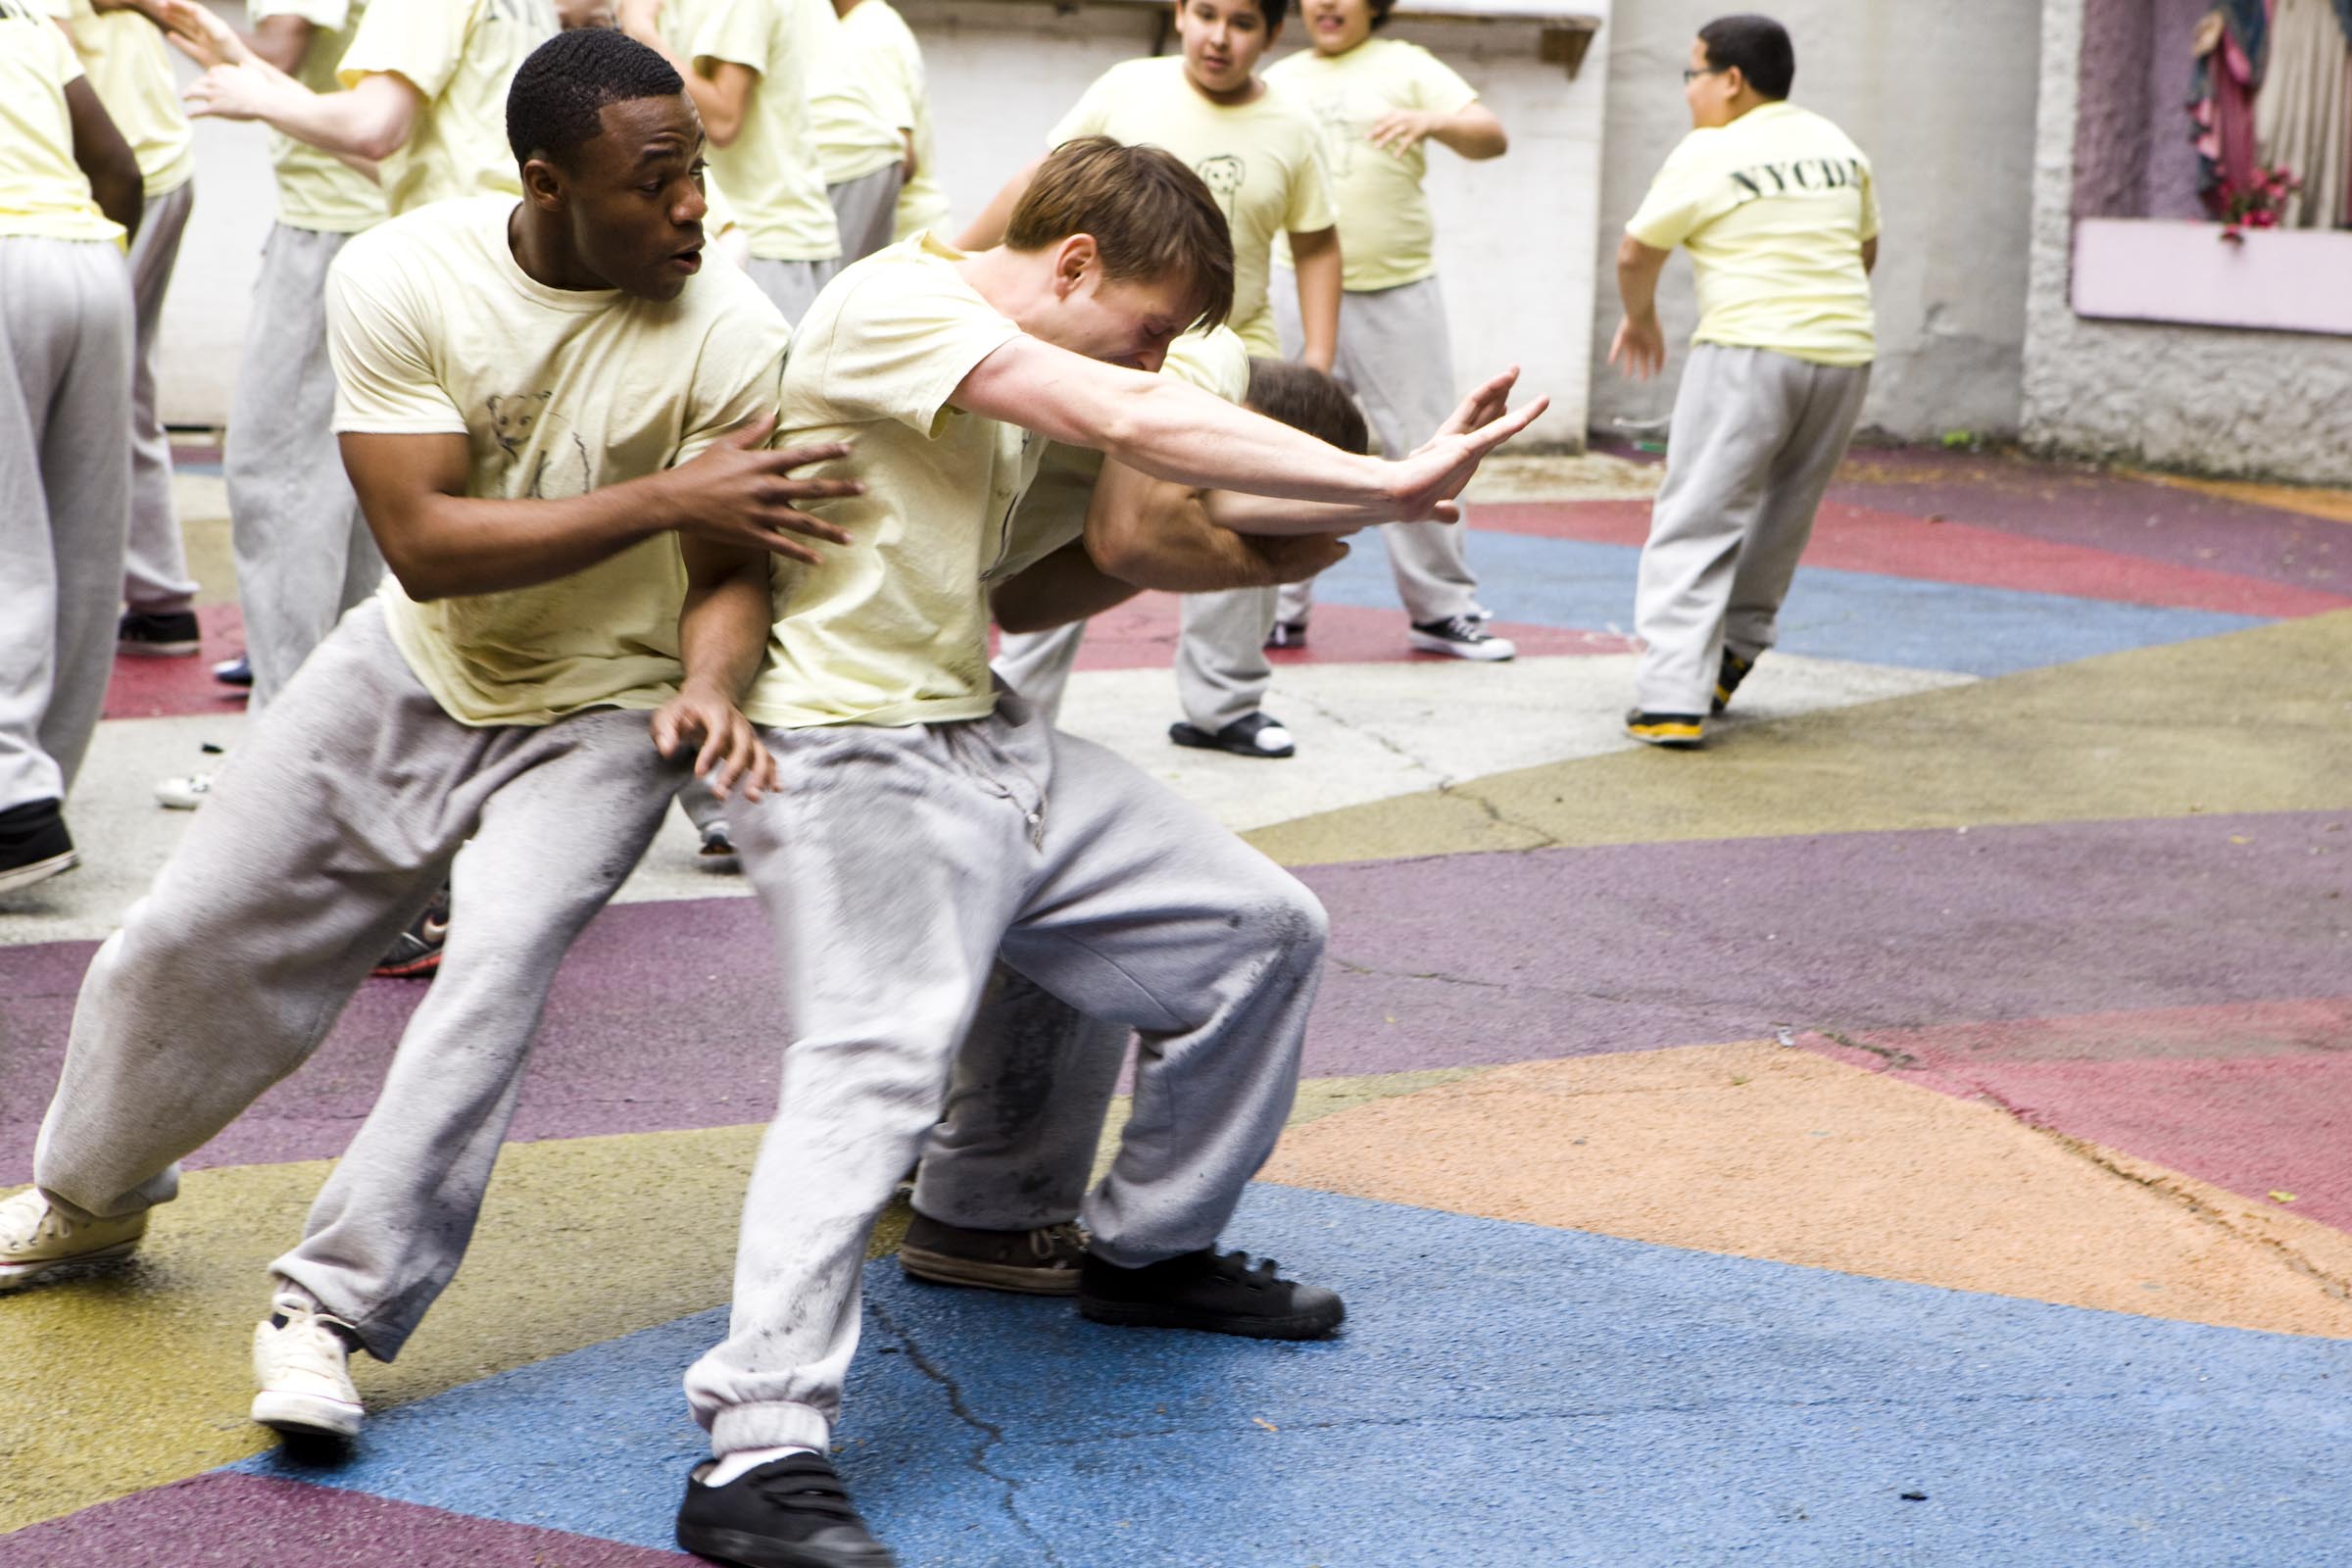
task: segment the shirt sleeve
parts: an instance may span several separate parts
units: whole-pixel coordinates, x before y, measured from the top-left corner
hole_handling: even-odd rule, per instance
[[[1664,164],[1635,216],[1629,220],[1625,231],[1638,242],[1661,250],[1672,250],[1702,225],[1730,209],[1729,183],[1715,171],[1700,147],[1688,137]]]
[[[338,385],[333,429],[339,433],[468,433],[463,415],[435,374],[423,321],[394,270],[368,265],[371,255],[347,248],[330,269],[325,293],[329,355]]]
[[[1207,330],[1185,333],[1172,342],[1161,367],[1163,373],[1208,392],[1238,407],[1246,402],[1250,378],[1250,356],[1247,344],[1230,328],[1221,326]]]
[[[1410,87],[1416,108],[1443,115],[1456,114],[1478,100],[1480,94],[1468,81],[1433,54],[1420,49],[1413,59],[1413,70]]]
[[[348,25],[350,9],[349,0],[250,0],[246,14],[249,22],[257,23],[273,16],[288,16],[306,22],[322,30],[337,31]],[[401,0],[384,0],[388,4],[398,4]]]
[[[397,74],[409,81],[429,102],[438,99],[462,66],[483,0],[383,0],[367,8],[336,74],[346,90],[368,74]]]
[[[1107,73],[1096,80],[1049,134],[1046,144],[1052,149],[1078,137],[1102,134],[1107,123],[1111,97],[1108,85],[1111,74]]]
[[[1283,224],[1288,233],[1311,233],[1336,226],[1338,208],[1320,149],[1320,139],[1310,122],[1299,121],[1290,192]]]
[[[672,466],[691,461],[729,431],[777,413],[791,333],[780,313],[745,278],[742,303],[727,312],[706,344],[692,386],[690,420]]]
[[[1865,241],[1877,238],[1881,231],[1882,218],[1874,171],[1867,160],[1860,160],[1862,205],[1860,237]]]
[[[782,11],[769,0],[705,0],[699,15],[700,24],[686,42],[684,51],[692,62],[711,61],[741,65],[759,74],[767,71],[774,29],[782,24]]]
[[[928,268],[882,270],[859,280],[828,320],[805,336],[793,367],[795,383],[813,388],[830,418],[797,423],[895,420],[928,436],[935,433],[956,387],[990,354],[1022,334],[1012,322]]]

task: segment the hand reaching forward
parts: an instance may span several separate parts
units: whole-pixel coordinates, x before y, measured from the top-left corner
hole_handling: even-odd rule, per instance
[[[651,721],[652,738],[661,754],[673,760],[693,751],[693,773],[707,781],[714,798],[724,803],[739,782],[746,802],[755,801],[776,786],[775,762],[754,727],[727,696],[690,679],[677,694],[656,710]]]
[[[1508,398],[1520,371],[1514,366],[1474,389],[1433,438],[1397,464],[1390,492],[1397,521],[1459,516],[1451,505],[1488,455],[1528,426],[1549,407],[1545,396],[1514,412],[1508,409]]]
[[[852,449],[844,442],[778,450],[766,447],[775,425],[772,416],[728,433],[691,461],[664,475],[679,533],[726,548],[762,551],[813,565],[822,558],[792,535],[842,545],[852,542],[848,532],[799,510],[796,503],[853,496],[862,493],[864,485],[853,479],[791,477],[794,469],[846,457]]]

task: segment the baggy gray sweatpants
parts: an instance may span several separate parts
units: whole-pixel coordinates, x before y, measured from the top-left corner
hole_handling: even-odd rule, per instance
[[[258,712],[271,701],[343,614],[374,592],[385,567],[342,464],[332,424],[336,385],[327,351],[323,292],[327,269],[351,236],[280,224],[274,225],[265,246],[224,444],[223,461],[239,597],[253,680],[249,709]]]
[[[1212,733],[1260,709],[1273,676],[1262,646],[1273,623],[1278,589],[1267,587],[1182,595],[1181,634],[1174,665],[1181,710],[1190,723]],[[993,665],[1005,682],[1039,710],[1048,723],[1056,723],[1070,674],[1083,640],[1086,622],[1080,621],[1039,632],[1004,634]]]
[[[788,325],[796,328],[839,263],[832,260],[784,260],[754,257],[746,264],[745,272],[785,318]]]
[[[1670,428],[1667,468],[1640,564],[1635,615],[1637,631],[1646,644],[1636,677],[1635,706],[1651,713],[1705,714],[1709,708],[1724,648],[1752,659],[1774,644],[1778,614],[1829,483],[1847,446],[1867,392],[1871,367],[1825,367],[1768,350],[1694,344],[1678,392]]]
[[[1343,298],[1333,376],[1362,407],[1380,454],[1394,462],[1428,441],[1453,413],[1452,358],[1447,320],[1438,279],[1432,277],[1387,290],[1347,292]],[[1477,581],[1465,559],[1466,525],[1425,521],[1381,525],[1397,593],[1410,622],[1424,623],[1471,613],[1477,607]],[[1295,288],[1278,285],[1270,291],[1286,355],[1296,358],[1304,346]],[[1280,588],[1279,619],[1305,619],[1312,605],[1312,580]]]
[[[128,253],[134,302],[136,346],[129,415],[132,447],[131,513],[122,582],[122,598],[134,610],[154,613],[182,613],[192,607],[197,586],[189,574],[172,492],[172,472],[169,441],[159,415],[157,366],[165,300],[193,200],[193,177],[172,191],[146,199],[141,224]]]
[[[842,249],[839,257],[826,264],[828,277],[893,242],[897,200],[904,178],[904,164],[895,161],[869,173],[827,188],[828,198],[835,212]]]
[[[686,1392],[716,1451],[827,1441],[857,1340],[863,1249],[875,1219],[939,1118],[955,1059],[999,958],[1081,1012],[1141,1031],[1134,1109],[1116,1163],[1084,1205],[1098,1254],[1128,1267],[1210,1246],[1275,1143],[1291,1103],[1327,929],[1319,905],[1298,883],[1226,830],[1102,749],[1052,731],[1006,693],[990,718],[903,728],[842,727],[767,733],[780,770],[777,790],[734,818],[746,868],[775,928],[789,1036],[778,1113],[764,1138],[746,1198],[730,1336],[688,1370]]]
[[[134,311],[123,255],[112,242],[0,236],[0,808],[66,797],[98,722],[112,667],[129,500],[129,436],[125,416],[131,377]]]
[[[94,956],[77,1003],[67,1059],[35,1148],[35,1183],[70,1212],[121,1216],[174,1198],[181,1159],[308,1057],[374,962],[448,877],[458,909],[438,977],[407,1028],[380,1097],[315,1203],[302,1245],[271,1266],[355,1327],[371,1354],[391,1358],[457,1266],[466,1244],[551,984],[565,949],[642,856],[684,770],[654,752],[645,713],[595,709],[541,726],[466,727],[448,716],[408,670],[373,601],[347,614],[238,746],[155,884]]]

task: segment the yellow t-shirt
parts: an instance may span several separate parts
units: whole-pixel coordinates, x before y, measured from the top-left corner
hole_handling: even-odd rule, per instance
[[[144,194],[151,199],[179,188],[196,171],[192,127],[179,99],[169,49],[159,28],[142,15],[127,9],[99,14],[88,0],[51,1],[50,12],[64,17],[90,85],[132,150],[141,173]]]
[[[821,20],[824,44],[817,68],[808,75],[808,106],[818,161],[827,185],[839,185],[872,173],[903,158],[905,150],[899,127],[910,122],[910,111],[903,104],[892,73],[878,65],[870,51],[857,46],[828,0],[775,0]]]
[[[850,532],[850,547],[825,547],[821,565],[775,564],[774,616],[767,661],[741,709],[759,724],[788,728],[840,724],[900,725],[979,718],[993,710],[984,581],[998,570],[1008,550],[1011,520],[1046,444],[1025,429],[954,408],[948,401],[971,369],[1021,332],[963,280],[956,266],[963,254],[929,234],[895,244],[847,269],[820,294],[801,323],[784,379],[778,445],[854,439],[857,452],[842,467],[867,485],[861,496],[811,504],[808,509]]]
[[[913,135],[917,166],[915,177],[903,186],[897,207],[895,237],[901,240],[926,229],[945,233],[949,224],[950,203],[937,177],[924,63],[918,42],[901,15],[885,0],[861,0],[839,22],[846,41],[867,57],[882,76]]]
[[[71,122],[64,95],[67,84],[86,74],[64,34],[25,0],[0,0],[0,235],[122,243],[124,231],[98,209],[87,179],[74,159]]]
[[[1477,100],[1477,89],[1420,45],[1376,35],[1334,59],[1306,50],[1283,59],[1263,74],[1268,86],[1288,95],[1311,117],[1320,131],[1323,160],[1335,193],[1346,290],[1362,292],[1395,288],[1425,279],[1436,272],[1433,222],[1422,186],[1427,167],[1427,140],[1400,155],[1374,146],[1367,137],[1374,123],[1399,109],[1454,115]],[[1278,260],[1290,263],[1286,243],[1278,245]]]
[[[1096,133],[1128,145],[1157,145],[1181,158],[1200,174],[1226,213],[1235,247],[1235,298],[1231,322],[1253,353],[1279,358],[1281,351],[1267,293],[1274,236],[1288,232],[1311,233],[1333,226],[1338,217],[1328,179],[1317,153],[1315,126],[1289,97],[1270,89],[1246,105],[1214,104],[1191,84],[1180,56],[1125,61],[1101,75],[1052,132],[1050,145]]]
[[[277,191],[277,220],[291,227],[329,233],[356,232],[373,225],[386,216],[383,191],[374,181],[328,153],[272,130],[270,141]],[[364,0],[249,0],[246,17],[254,25],[272,16],[291,16],[311,24],[314,29],[295,77],[316,94],[339,91],[338,67],[353,38]]]
[[[1772,102],[1721,127],[1694,129],[1672,152],[1626,230],[1633,239],[1659,250],[1686,245],[1692,257],[1700,318],[1692,342],[1766,349],[1829,367],[1867,365],[1875,356],[1874,314],[1859,247],[1881,230],[1872,165],[1850,139],[1827,119],[1786,103]]]
[[[767,260],[821,261],[841,254],[837,226],[819,171],[805,82],[830,36],[829,7],[822,18],[796,4],[779,4],[777,0],[689,0],[664,10],[663,28],[702,74],[714,75],[717,63],[738,64],[759,73],[738,136],[730,146],[708,145],[704,156],[725,188],[734,218],[750,238],[752,255]]]
[[[1008,577],[1082,537],[1087,514],[1104,460],[1100,450],[1054,442],[1047,445],[1035,478],[1025,494],[1013,521],[1010,545],[992,576],[995,581]],[[1170,346],[1160,370],[1238,406],[1245,402],[1250,380],[1250,351],[1237,334],[1225,326],[1181,335]]]
[[[398,217],[352,240],[331,267],[326,293],[329,345],[337,378],[337,432],[465,434],[470,446],[469,497],[563,499],[656,472],[691,459],[723,433],[773,412],[790,333],[778,313],[740,271],[711,253],[676,300],[657,303],[611,291],[557,291],[534,280],[514,262],[507,236],[513,199],[477,196]],[[652,708],[671,694],[681,675],[677,624],[685,578],[674,535],[662,534],[560,580],[518,590],[416,603],[387,575],[382,592],[391,632],[412,669],[451,717],[470,725],[539,724],[589,707]]]
[[[368,74],[399,74],[423,96],[407,143],[379,166],[387,212],[399,216],[431,202],[475,194],[521,194],[518,167],[506,139],[506,98],[515,70],[536,47],[559,31],[552,0],[381,0],[365,11],[336,74],[347,89]]]

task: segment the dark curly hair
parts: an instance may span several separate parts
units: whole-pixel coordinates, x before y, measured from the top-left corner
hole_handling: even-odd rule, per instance
[[[657,52],[613,29],[591,28],[561,32],[536,48],[517,69],[506,102],[509,143],[518,163],[539,156],[568,166],[576,149],[602,132],[600,111],[609,104],[680,94],[685,85],[675,70]]]

